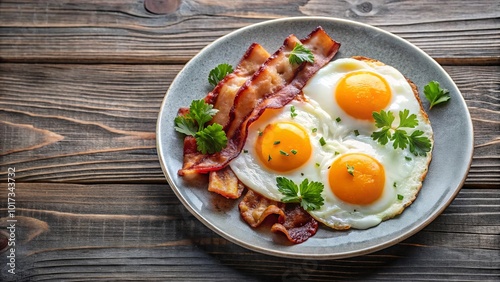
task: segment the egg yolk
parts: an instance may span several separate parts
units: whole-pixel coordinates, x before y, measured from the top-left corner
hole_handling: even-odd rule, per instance
[[[369,120],[373,120],[372,114],[374,111],[378,112],[385,108],[389,104],[392,95],[390,87],[388,83],[383,77],[376,73],[368,71],[354,71],[356,72],[351,72],[341,78],[335,90],[335,97],[338,104],[343,110],[345,112],[356,119]]]
[[[330,187],[335,196],[345,202],[358,205],[368,205],[379,199],[383,192],[385,184],[385,172],[383,166],[374,158],[365,154],[355,153],[341,155],[333,162],[329,170],[329,181]]]
[[[307,162],[311,155],[312,149],[309,137],[305,129],[300,125],[290,122],[271,123],[260,133],[255,144],[255,150],[261,162],[269,169],[280,172],[287,172],[298,168]]]

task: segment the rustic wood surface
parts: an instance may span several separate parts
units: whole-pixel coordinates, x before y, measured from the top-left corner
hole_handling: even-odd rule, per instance
[[[130,281],[152,280],[167,281],[317,281],[350,280],[500,280],[500,107],[500,5],[497,0],[469,1],[332,1],[328,0],[292,1],[216,1],[210,0],[150,1],[146,10],[144,1],[53,0],[49,1],[0,1],[0,184],[0,281],[79,281],[83,280]],[[460,89],[470,111],[474,127],[474,154],[471,168],[463,187],[455,200],[435,221],[412,237],[392,247],[367,255],[346,259],[322,261],[277,258],[247,250],[225,240],[203,225],[185,209],[168,186],[159,164],[155,144],[155,129],[158,112],[165,93],[177,73],[189,59],[210,42],[236,29],[265,20],[292,16],[326,16],[348,19],[374,25],[409,40],[442,64]],[[15,168],[16,232],[16,275],[9,273],[5,236],[9,236],[7,184],[9,168]]]

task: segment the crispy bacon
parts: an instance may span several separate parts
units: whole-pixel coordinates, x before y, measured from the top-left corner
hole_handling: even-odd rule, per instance
[[[257,227],[270,215],[278,215],[277,222],[272,225],[271,231],[276,232],[281,232],[287,237],[289,241],[296,244],[301,243],[316,234],[319,225],[317,221],[309,215],[306,211],[296,204],[284,204],[276,201],[270,200],[249,189],[240,203],[239,206],[240,213],[243,219],[252,227]]]
[[[229,122],[229,115],[234,103],[235,96],[240,88],[259,68],[269,57],[270,55],[259,43],[253,43],[247,50],[232,74],[229,74],[206,96],[205,101],[210,104],[213,104],[215,109],[219,110],[217,114],[212,118],[211,123],[216,123],[220,124],[225,128]]]
[[[271,200],[270,200],[251,190],[248,190],[243,199],[239,204],[240,213],[244,220],[252,227],[256,227],[260,225],[269,215],[275,214],[283,218],[285,215],[283,208],[285,204]]]
[[[217,193],[229,199],[236,199],[240,197],[245,187],[243,183],[239,180],[229,166],[228,166],[220,170],[211,172],[209,176],[209,182],[208,191]]]
[[[204,156],[199,163],[179,170],[179,174],[183,175],[192,171],[200,173],[205,173],[218,170],[224,167],[240,153],[246,139],[248,126],[260,116],[266,108],[281,108],[301,93],[302,88],[313,75],[323,66],[331,60],[338,50],[340,44],[331,39],[322,28],[318,27],[304,39],[300,41],[292,34],[284,41],[284,45],[266,61],[254,75],[238,90],[230,116],[230,120],[225,128],[228,138],[228,145],[221,152]],[[304,63],[300,65],[289,64],[288,55],[299,41],[314,54],[314,63]]]
[[[281,232],[285,234],[289,241],[298,244],[303,242],[314,235],[315,235],[318,229],[318,222],[307,213],[300,205],[296,204],[287,204],[285,207],[285,215],[279,218],[279,222],[274,224],[271,228],[271,231],[276,232]]]

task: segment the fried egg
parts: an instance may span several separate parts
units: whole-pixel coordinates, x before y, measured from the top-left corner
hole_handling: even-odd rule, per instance
[[[305,96],[317,101],[321,106],[338,124],[341,135],[358,134],[369,135],[377,129],[372,116],[372,112],[391,111],[397,116],[397,112],[407,109],[412,113],[418,114],[420,125],[426,130],[424,121],[420,119],[421,105],[416,99],[412,88],[404,76],[393,67],[371,60],[360,60],[352,58],[342,58],[331,62],[321,69],[311,78],[303,89]]]
[[[256,192],[272,200],[280,201],[283,197],[276,187],[276,177],[283,176],[297,182],[307,178],[311,181],[321,181],[320,168],[321,162],[335,151],[335,142],[331,141],[339,138],[336,134],[337,130],[335,124],[331,122],[328,114],[322,110],[316,102],[294,100],[283,108],[277,109],[268,109],[254,122],[249,126],[248,135],[242,152],[230,164],[231,169],[244,184]]]
[[[394,149],[390,140],[385,146],[372,139],[371,134],[378,129],[372,116],[372,112],[391,111],[395,117],[394,123],[399,124],[398,112],[406,109],[417,116],[418,126],[410,130],[421,130],[432,142],[432,128],[411,86],[404,76],[394,68],[370,59],[345,58],[332,61],[314,75],[303,89],[304,99],[293,101],[281,109],[268,110],[251,126],[243,151],[230,165],[237,176],[246,186],[269,199],[280,201],[284,196],[277,190],[276,176],[284,176],[298,184],[305,180],[322,182],[324,186],[322,194],[325,203],[317,210],[308,211],[315,219],[334,229],[366,229],[377,225],[382,221],[398,215],[413,202],[421,187],[431,158],[430,152],[425,156],[415,156],[407,150]]]

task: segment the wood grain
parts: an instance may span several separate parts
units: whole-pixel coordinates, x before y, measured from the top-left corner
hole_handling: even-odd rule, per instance
[[[156,153],[155,134],[156,120],[160,105],[169,85],[183,65],[83,65],[61,64],[52,65],[0,64],[0,88],[3,94],[0,98],[0,121],[0,127],[6,134],[2,136],[0,155],[3,155],[0,165],[15,165],[18,172],[18,181],[86,183],[124,183],[139,182],[164,183],[165,179],[161,170]],[[446,70],[460,89],[470,109],[475,133],[475,152],[471,170],[465,183],[467,187],[472,185],[486,187],[500,184],[500,175],[498,151],[500,146],[498,133],[500,128],[499,102],[496,93],[498,86],[498,66],[446,66]],[[45,144],[39,132],[58,137],[57,142]],[[6,170],[1,170],[0,181],[6,179]]]
[[[270,19],[295,16],[324,16],[348,19],[374,25],[404,38],[418,46],[441,63],[450,64],[499,64],[500,32],[498,28],[500,9],[496,0],[456,1],[439,1],[443,8],[436,8],[433,0],[420,1],[416,4],[405,1],[337,1],[323,0],[290,2],[286,0],[272,1],[253,1],[251,6],[244,0],[225,1],[183,0],[177,12],[164,15],[149,14],[142,2],[80,0],[64,3],[57,1],[38,1],[24,5],[15,1],[1,1],[0,6],[0,36],[1,40],[0,59],[5,62],[146,63],[185,63],[202,48],[219,37],[244,26]],[[467,13],[462,12],[466,4]]]
[[[225,1],[203,0],[182,0],[178,9],[161,15],[146,11],[144,1],[96,0],[2,1],[0,5],[0,183],[7,183],[7,167],[16,167],[16,263],[17,275],[7,275],[6,252],[0,253],[0,281],[327,281],[348,280],[374,281],[385,280],[500,281],[500,135],[499,94],[500,52],[500,6],[496,0],[451,1],[329,0]],[[322,261],[278,258],[250,251],[228,241],[210,230],[187,211],[168,186],[159,164],[155,141],[156,122],[160,105],[171,82],[186,62],[212,41],[239,28],[267,20],[292,16],[324,16],[352,20],[373,25],[402,37],[415,44],[441,63],[460,89],[470,112],[474,128],[474,154],[471,168],[464,186],[449,207],[426,228],[404,241],[381,251],[354,258]],[[7,236],[7,189],[0,193],[0,239]]]
[[[36,281],[55,279],[67,281],[73,279],[137,280],[175,278],[186,281],[203,280],[209,272],[212,280],[223,281],[256,281],[260,279],[283,280],[292,279],[326,281],[345,279],[370,279],[377,280],[409,278],[419,275],[421,280],[448,279],[494,280],[498,276],[500,225],[491,223],[497,221],[500,215],[500,197],[495,189],[472,190],[463,189],[449,207],[432,223],[420,232],[399,244],[379,252],[355,258],[324,261],[278,258],[249,251],[231,243],[211,231],[186,211],[167,185],[89,185],[36,183],[23,183],[18,186],[18,200],[23,206],[17,210],[19,216],[48,225],[48,229],[20,245],[18,255],[22,268],[31,270],[24,278]],[[36,228],[37,223],[24,225],[18,234],[24,234]],[[480,269],[471,273],[467,270],[481,265]],[[424,272],[432,266],[433,272]],[[225,271],[213,271],[214,267]]]

